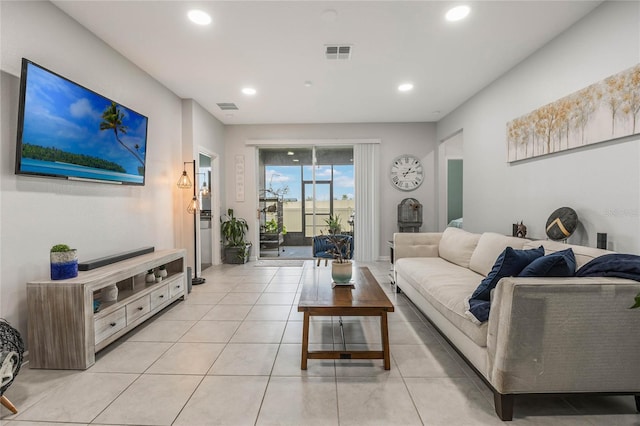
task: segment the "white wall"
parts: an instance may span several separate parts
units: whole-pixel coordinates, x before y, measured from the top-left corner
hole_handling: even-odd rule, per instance
[[[146,246],[154,246],[158,249],[179,246],[182,230],[175,218],[183,210],[178,201],[176,183],[181,166],[181,102],[177,97],[48,2],[4,2],[0,3],[1,34],[1,99],[0,218],[1,239],[0,244],[0,317],[6,318],[26,336],[26,281],[49,277],[49,248],[56,243],[66,243],[77,249],[81,261]],[[143,187],[118,186],[14,175],[20,63],[23,56],[149,117],[146,183]]]
[[[183,132],[182,147],[183,161],[192,161],[199,158],[199,152],[207,154],[212,159],[212,177],[211,190],[212,212],[212,243],[214,259],[213,264],[221,264],[220,251],[220,230],[218,225],[221,212],[220,207],[225,198],[225,188],[221,181],[221,176],[224,176],[224,155],[225,151],[224,134],[224,125],[192,99],[186,99],[182,101]],[[193,235],[193,216],[183,217],[184,235]],[[190,191],[181,191],[180,199],[184,211],[194,192]],[[191,237],[186,244],[189,258],[188,264],[193,267],[194,263],[193,257],[194,245]],[[201,234],[199,224],[196,228],[198,247],[200,247]],[[197,262],[199,276],[201,272],[201,253],[199,249],[198,254],[199,258]],[[188,175],[192,178],[192,168],[187,168]],[[210,263],[207,259],[206,263]]]
[[[440,121],[437,127],[439,141],[460,129],[464,129],[464,228],[473,232],[490,231],[511,234],[511,223],[522,220],[528,227],[528,236],[546,239],[545,224],[551,212],[562,206],[572,207],[578,214],[581,226],[568,242],[596,247],[596,232],[608,232],[610,249],[625,252],[640,253],[640,177],[639,172],[640,152],[638,135],[621,141],[600,144],[509,165],[506,161],[506,122],[626,69],[640,62],[640,2],[605,2],[592,13]]]
[[[390,256],[386,241],[392,239],[393,233],[397,231],[397,206],[402,199],[409,197],[418,199],[423,205],[423,224],[422,231],[434,231],[436,226],[435,185],[435,163],[437,144],[434,123],[415,123],[371,124],[358,124],[276,125],[239,125],[226,127],[226,161],[228,165],[225,180],[227,197],[222,209],[233,208],[236,215],[248,219],[251,227],[250,232],[253,238],[257,205],[257,178],[254,174],[257,170],[257,161],[254,147],[246,147],[245,142],[250,139],[377,139],[381,140],[380,155],[381,163],[377,165],[380,172],[381,197],[379,257],[383,258]],[[418,190],[411,192],[404,192],[393,188],[388,177],[389,169],[393,158],[403,153],[411,153],[421,158],[425,169],[425,181]],[[236,155],[245,155],[245,202],[235,202],[235,184],[233,164]]]

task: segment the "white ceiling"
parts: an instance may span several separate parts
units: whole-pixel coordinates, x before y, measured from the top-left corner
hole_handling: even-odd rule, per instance
[[[600,1],[486,1],[466,2],[473,8],[467,20],[451,23],[444,20],[445,10],[461,2],[435,1],[288,1],[52,1],[55,5],[182,98],[192,98],[225,124],[389,122],[421,122],[438,120],[594,9]],[[325,45],[335,43],[353,45],[352,58],[347,61],[329,61],[324,58]],[[195,26],[185,15],[192,8],[204,9],[213,17],[213,23],[206,27]],[[233,101],[240,109],[229,114],[215,104]],[[398,93],[397,86],[408,80],[416,87],[409,93]],[[252,97],[240,93],[244,86],[252,86],[259,92]],[[312,87],[305,87],[305,81],[312,81]]]

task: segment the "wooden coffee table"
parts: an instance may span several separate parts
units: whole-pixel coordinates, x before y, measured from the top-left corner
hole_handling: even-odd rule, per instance
[[[354,284],[350,286],[339,285],[332,288],[330,268],[313,268],[313,279],[304,283],[298,307],[298,312],[304,312],[301,370],[307,370],[307,359],[384,359],[384,369],[390,370],[390,360],[387,313],[395,311],[393,305],[367,267],[356,267],[353,276]],[[382,351],[347,351],[343,335],[343,350],[321,351],[308,351],[310,316],[379,316],[381,325]]]

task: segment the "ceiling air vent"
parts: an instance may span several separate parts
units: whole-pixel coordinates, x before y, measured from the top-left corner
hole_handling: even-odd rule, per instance
[[[221,110],[225,111],[228,110],[238,110],[239,108],[233,103],[217,103],[217,104]]]
[[[325,55],[326,59],[333,60],[349,60],[351,55],[352,46],[348,45],[325,45]]]

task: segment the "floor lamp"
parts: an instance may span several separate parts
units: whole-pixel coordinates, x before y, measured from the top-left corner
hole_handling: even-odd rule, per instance
[[[188,189],[193,188],[193,197],[187,208],[188,212],[193,215],[193,222],[194,226],[193,230],[194,242],[194,272],[192,280],[192,285],[199,285],[205,283],[205,279],[197,276],[197,227],[197,213],[199,209],[199,205],[196,190],[196,162],[195,161],[184,162],[183,167],[183,171],[176,185],[181,189]],[[193,185],[187,174],[185,165],[190,163],[194,164],[193,165],[194,184]]]

